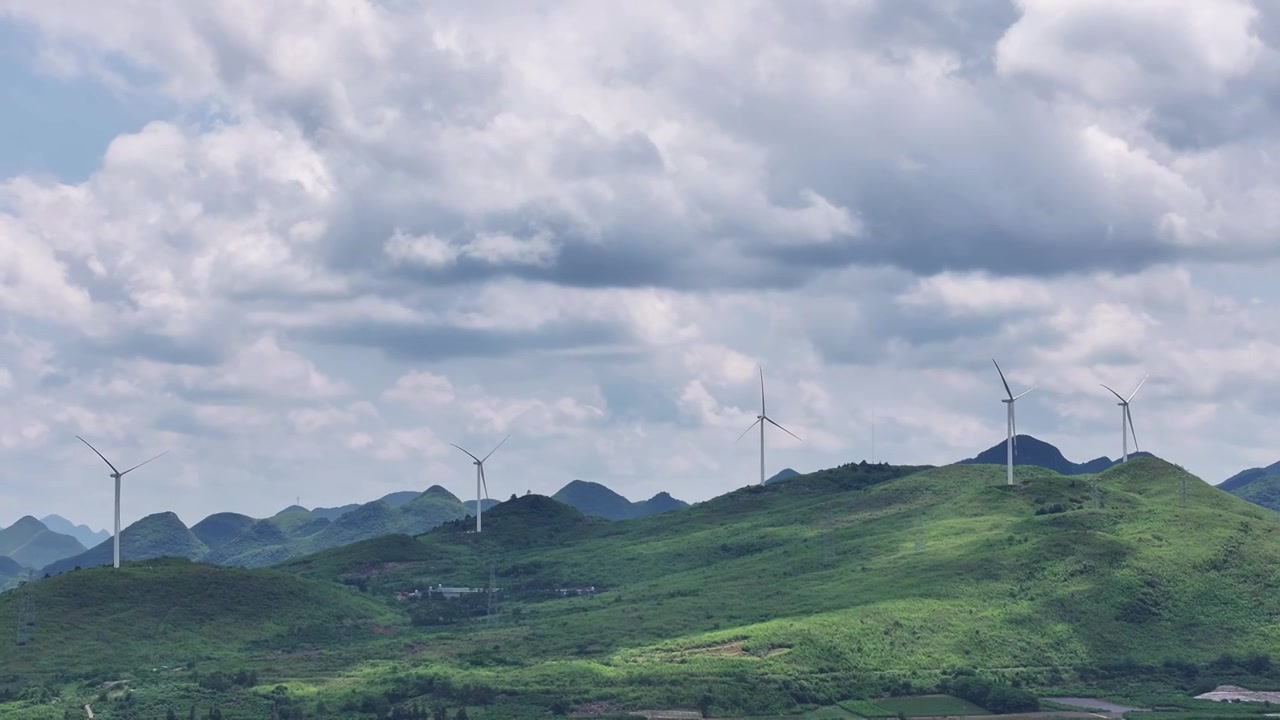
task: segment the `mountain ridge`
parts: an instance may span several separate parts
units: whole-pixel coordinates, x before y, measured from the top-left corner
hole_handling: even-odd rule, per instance
[[[60,534],[69,535],[75,538],[86,548],[91,547],[111,537],[110,531],[104,530],[95,530],[84,524],[76,524],[56,514],[49,514],[39,520],[49,529]]]
[[[173,512],[156,513],[141,519],[121,531],[121,562],[167,557],[176,557],[231,566],[262,567],[337,546],[392,534],[417,535],[448,521],[465,517],[470,513],[467,505],[443,487],[434,485],[421,492],[404,491],[391,494],[341,513],[318,514],[300,506],[290,506],[269,518],[259,519],[236,513],[214,513],[188,529]],[[76,567],[93,567],[110,564],[114,555],[112,539],[108,539],[91,548],[35,566],[52,575],[64,573]],[[485,500],[486,509],[498,505],[497,501]]]
[[[557,501],[574,508],[588,515],[615,521],[634,519],[689,506],[688,503],[674,498],[667,492],[663,491],[644,501],[633,502],[615,491],[600,483],[575,479],[550,496]]]
[[[84,551],[84,546],[74,537],[52,531],[33,516],[28,515],[22,517],[12,525],[0,531],[0,554],[24,566],[37,568]]]

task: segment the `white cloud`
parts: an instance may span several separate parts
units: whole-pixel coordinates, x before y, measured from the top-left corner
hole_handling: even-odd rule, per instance
[[[285,9],[269,3],[82,4],[0,2],[6,17],[34,34],[30,71],[106,84],[124,103],[147,99],[157,115],[99,148],[96,170],[80,180],[19,176],[0,180],[0,439],[17,471],[48,479],[13,495],[26,512],[97,510],[80,496],[91,461],[70,435],[88,435],[129,456],[170,448],[181,461],[148,469],[166,479],[127,512],[237,510],[267,515],[302,494],[321,504],[365,499],[375,488],[468,487],[471,467],[448,443],[489,449],[510,432],[499,458],[505,483],[550,493],[574,476],[607,481],[634,498],[665,490],[696,500],[755,479],[755,448],[732,440],[755,418],[762,365],[772,416],[806,440],[770,433],[769,467],[807,469],[869,457],[873,410],[881,459],[942,463],[979,452],[1003,433],[994,355],[1018,384],[1044,383],[1019,409],[1020,428],[1056,442],[1074,459],[1116,453],[1112,403],[1097,384],[1149,381],[1135,410],[1143,443],[1215,481],[1265,457],[1280,395],[1274,376],[1280,186],[1275,133],[1279,14],[1265,3],[1022,1],[1007,13],[989,4],[819,3],[654,2],[625,8],[570,1],[549,8],[355,0]]]

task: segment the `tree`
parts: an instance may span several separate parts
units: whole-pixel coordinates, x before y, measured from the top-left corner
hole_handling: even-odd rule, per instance
[[[166,712],[166,720],[177,720],[177,716],[175,710],[171,707],[169,707]]]
[[[460,707],[455,715],[455,720],[470,720],[468,715],[465,707]]]
[[[432,716],[433,720],[448,720],[448,714],[447,707],[443,705],[438,705],[433,709]]]

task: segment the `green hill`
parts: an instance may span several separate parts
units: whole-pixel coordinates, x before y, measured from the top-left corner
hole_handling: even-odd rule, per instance
[[[261,520],[253,523],[248,529],[222,545],[211,550],[204,560],[216,564],[249,567],[260,567],[280,562],[296,554],[292,547],[294,542],[273,520]]]
[[[241,514],[229,512],[212,514],[191,527],[191,531],[204,545],[212,550],[221,547],[246,531],[257,522],[254,518]]]
[[[329,573],[377,593],[436,585],[484,586],[490,562],[507,602],[524,609],[519,625],[452,636],[437,649],[444,657],[515,634],[525,640],[501,655],[521,668],[506,681],[517,685],[571,657],[592,677],[646,677],[660,677],[677,688],[681,676],[838,677],[855,684],[888,674],[926,685],[954,666],[998,669],[1021,682],[1049,682],[1087,668],[1116,666],[1135,658],[1158,667],[1165,659],[1205,665],[1222,655],[1280,651],[1280,630],[1268,619],[1280,613],[1272,568],[1280,561],[1280,525],[1272,514],[1220,492],[1162,460],[1141,457],[1097,475],[1101,507],[1093,507],[1092,476],[1063,477],[1040,467],[1017,468],[1018,486],[1006,489],[999,466],[955,465],[918,472],[885,466],[846,466],[763,487],[748,487],[684,510],[622,523],[600,523],[550,507],[550,499],[531,496],[494,508],[482,534],[467,533],[466,523],[449,523],[421,537],[421,553],[408,551],[401,538],[379,540],[396,559],[380,566],[374,544],[342,548],[283,566],[310,574]],[[594,598],[557,599],[554,590],[595,586]],[[1188,482],[1189,503],[1179,500],[1182,481]]]
[[[259,668],[268,684],[286,683],[290,695],[371,718],[400,702],[467,704],[472,717],[514,718],[595,701],[626,708],[708,706],[717,713],[776,713],[842,701],[961,688],[970,671],[1008,686],[1096,691],[1100,684],[1131,696],[1188,691],[1201,682],[1280,683],[1265,654],[1280,654],[1280,599],[1273,569],[1280,563],[1280,523],[1274,513],[1218,491],[1163,460],[1144,456],[1095,475],[1062,476],[1034,465],[1016,468],[1017,485],[1006,488],[1000,465],[957,465],[928,469],[851,464],[764,486],[750,486],[687,508],[622,522],[593,518],[546,497],[530,495],[503,503],[487,513],[483,534],[464,519],[451,520],[417,538],[388,536],[289,560],[272,571],[224,571],[296,575],[354,585],[404,619],[385,640],[319,639],[305,651],[264,654],[257,645],[240,650],[213,625],[191,624],[177,644],[211,648],[206,655]],[[70,678],[97,668],[136,669],[101,649],[118,640],[84,626],[60,639],[84,652],[60,654],[58,670]],[[396,602],[394,592],[434,586],[484,588],[492,573],[499,591],[491,605],[487,593]],[[288,627],[288,613],[317,612],[328,597],[315,596],[304,609],[287,604],[252,623]],[[110,617],[122,626],[150,627],[156,620],[121,602]],[[187,693],[192,680],[175,677],[170,693]],[[0,667],[22,667],[11,657],[0,653]],[[368,519],[382,523],[391,515],[375,508]]]
[[[61,559],[77,555],[85,551],[84,546],[73,537],[53,532],[38,520],[30,516],[25,516],[11,526],[0,531],[0,555],[6,556],[27,567],[42,567]]]
[[[349,590],[275,571],[221,568],[180,559],[168,558],[122,564],[121,569],[99,568],[77,571],[34,583],[22,592],[33,591],[36,614],[32,644],[18,649],[12,641],[0,643],[0,667],[29,674],[76,672],[117,680],[119,671],[165,667],[178,668],[189,662],[202,663],[211,658],[273,657],[373,638],[372,628],[398,622],[396,615],[384,606]],[[15,626],[16,593],[0,594],[0,625],[8,628]]]
[[[176,514],[169,511],[146,516],[121,531],[121,561],[135,561],[161,557],[179,557],[193,559],[203,557],[209,549],[183,524]],[[108,540],[80,554],[57,561],[44,567],[41,573],[55,575],[69,571],[77,567],[86,568],[113,564],[114,540]]]

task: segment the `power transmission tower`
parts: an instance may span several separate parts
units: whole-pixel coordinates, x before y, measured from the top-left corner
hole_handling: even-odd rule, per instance
[[[491,561],[490,566],[489,581],[488,586],[486,616],[488,621],[491,621],[496,612],[495,599],[495,572],[494,565]]]
[[[1102,495],[1101,488],[1096,479],[1091,483],[1090,492],[1092,501],[1095,509],[1102,509]]]
[[[31,644],[33,640],[33,631],[35,623],[33,598],[35,575],[34,571],[28,570],[17,588],[17,613],[16,642],[17,646],[26,646]]]

